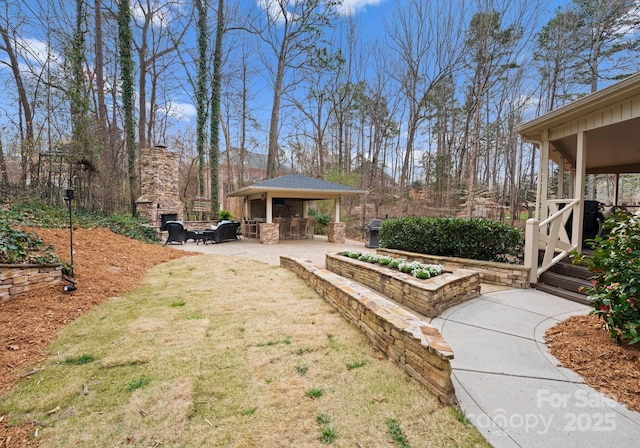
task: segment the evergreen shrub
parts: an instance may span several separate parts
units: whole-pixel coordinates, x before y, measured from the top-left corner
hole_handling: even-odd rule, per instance
[[[383,220],[380,231],[380,247],[431,255],[464,258],[487,261],[519,263],[523,257],[524,235],[521,230],[494,221],[481,219],[443,218],[421,217],[409,217],[396,219]]]

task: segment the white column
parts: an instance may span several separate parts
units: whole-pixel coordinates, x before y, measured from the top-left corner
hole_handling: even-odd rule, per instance
[[[560,156],[559,164],[557,184],[557,199],[564,199],[564,188],[565,166],[565,158]]]
[[[576,246],[578,251],[581,251],[583,230],[583,222],[585,191],[586,167],[586,155],[587,147],[586,134],[580,131],[577,136],[576,172],[574,188],[575,194],[575,198],[579,199],[578,205],[574,208],[572,228],[572,244]]]
[[[340,201],[341,197],[337,197],[334,201],[334,222],[340,222]]]
[[[273,208],[272,197],[270,192],[267,192],[266,199],[266,222],[268,223],[272,223],[273,221],[272,217],[273,213]]]
[[[543,222],[548,216],[548,206],[547,202],[548,198],[549,168],[549,147],[548,132],[546,129],[542,134],[542,144],[540,148],[539,175],[539,179],[537,187],[536,210],[535,218]]]
[[[539,221],[533,218],[526,221],[525,234],[525,240],[526,242],[525,247],[524,266],[530,268],[529,277],[529,282],[534,284],[537,283],[538,278],[537,274],[538,266],[539,236]]]
[[[571,198],[575,198],[575,180],[576,176],[575,173],[575,169],[573,169],[573,170],[569,172],[569,186],[568,197]]]

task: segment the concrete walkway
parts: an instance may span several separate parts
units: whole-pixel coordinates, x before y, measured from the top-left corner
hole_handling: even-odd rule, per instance
[[[572,315],[589,313],[588,307],[535,290],[495,290],[483,287],[482,296],[449,309],[431,321],[454,351],[453,378],[457,398],[464,413],[494,447],[637,447],[640,439],[640,414],[604,396],[583,383],[578,374],[559,366],[559,361],[550,355],[544,342],[544,331]],[[283,241],[276,245],[262,245],[256,240],[247,239],[219,244],[196,245],[192,242],[171,248],[247,258],[279,266],[279,255],[289,255],[305,258],[320,266],[325,266],[325,254],[346,249],[373,252],[357,241],[335,244],[328,243],[326,237],[316,236],[315,240]]]
[[[454,385],[459,403],[465,414],[491,444],[497,447],[636,447],[640,442],[640,414],[632,411],[585,385],[579,375],[572,371],[559,366],[557,359],[550,355],[544,341],[545,331],[572,315],[589,313],[588,307],[531,289],[527,290],[508,290],[483,294],[477,298],[449,309],[432,321],[452,348],[455,357],[452,362]]]

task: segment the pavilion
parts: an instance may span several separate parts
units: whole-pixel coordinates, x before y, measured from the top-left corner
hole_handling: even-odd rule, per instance
[[[261,243],[270,244],[276,244],[279,240],[279,223],[274,221],[275,218],[307,217],[307,202],[319,200],[333,200],[333,221],[328,224],[328,242],[344,243],[346,234],[346,224],[340,221],[340,201],[342,197],[364,194],[364,190],[298,174],[290,174],[283,176],[266,180],[239,189],[229,194],[230,197],[245,197],[245,203],[247,220],[259,226],[259,235]]]
[[[535,218],[528,220],[526,230],[525,265],[531,268],[529,281],[534,285],[541,274],[573,250],[581,251],[584,232],[586,174],[610,174],[616,176],[613,205],[619,205],[619,175],[640,172],[640,72],[599,91],[593,93],[517,127],[518,132],[524,140],[532,144],[540,150],[540,155]],[[557,175],[554,183],[558,186],[554,196],[550,194],[554,171]],[[539,262],[539,251],[543,251],[544,255]],[[568,226],[572,229],[569,235]]]

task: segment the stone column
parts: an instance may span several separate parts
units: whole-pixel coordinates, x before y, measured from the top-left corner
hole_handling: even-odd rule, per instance
[[[267,244],[271,245],[279,243],[279,223],[260,223],[260,240],[261,244]]]
[[[335,243],[344,243],[346,235],[346,223],[342,222],[330,222],[327,229],[328,235],[328,242]]]

